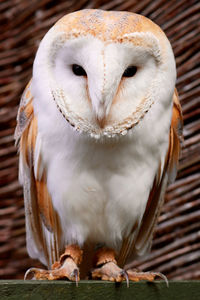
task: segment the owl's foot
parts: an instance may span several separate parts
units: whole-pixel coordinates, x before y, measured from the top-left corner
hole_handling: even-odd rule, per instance
[[[113,262],[108,262],[97,268],[92,271],[92,278],[94,279],[98,279],[116,282],[121,282],[126,279],[127,281],[127,286],[128,284],[128,276],[124,270],[120,268]]]
[[[110,281],[121,282],[126,279],[128,285],[129,282],[127,273],[124,270],[117,266],[117,263],[115,259],[115,253],[112,249],[106,248],[101,248],[96,252],[95,263],[96,267],[92,272],[92,278],[95,279],[99,279],[106,280]]]
[[[54,263],[51,270],[48,270],[36,268],[31,268],[26,271],[24,279],[27,279],[27,277],[31,272],[33,275],[33,279],[40,280],[49,280],[68,279],[71,281],[75,281],[77,284],[80,279],[79,272],[78,264],[79,266],[82,260],[82,250],[76,245],[70,245],[68,246],[67,246],[64,253],[60,256],[60,260]]]
[[[129,280],[132,281],[137,282],[143,280],[149,281],[153,281],[156,277],[159,277],[165,281],[168,287],[168,281],[166,277],[162,273],[156,272],[141,272],[133,270],[130,269],[126,271],[122,269],[118,266],[116,261],[115,258],[115,253],[112,249],[102,248],[97,251],[96,256],[96,267],[92,272],[92,278],[94,279],[98,279],[119,282],[123,282],[121,281],[126,280],[127,284],[128,287],[129,285]]]

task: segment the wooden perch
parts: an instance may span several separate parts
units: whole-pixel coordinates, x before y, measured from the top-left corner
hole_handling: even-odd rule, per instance
[[[77,287],[75,283],[64,281],[41,281],[43,282],[35,281],[25,281],[11,280],[9,281],[0,281],[0,300],[11,300],[18,299],[23,300],[27,299],[38,300],[49,299],[47,300],[62,299],[69,300],[73,299],[90,300],[88,299],[97,300],[110,300],[114,299],[139,300],[145,299],[152,300],[171,300],[169,299],[178,300],[195,300],[199,299],[200,291],[200,281],[169,282],[169,289],[164,282],[159,282],[159,281],[152,283],[141,282],[137,283],[130,283],[130,287],[128,289],[125,282],[121,284],[117,284],[109,282],[93,281],[80,281],[78,287]]]

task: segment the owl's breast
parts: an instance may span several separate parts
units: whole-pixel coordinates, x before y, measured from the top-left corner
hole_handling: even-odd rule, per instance
[[[135,143],[134,140],[129,140],[125,143],[104,144],[90,143],[86,144],[79,141],[78,148],[75,144],[72,152],[72,145],[68,148],[63,149],[63,153],[54,154],[48,164],[48,184],[54,207],[59,214],[63,230],[65,243],[77,242],[82,245],[86,239],[98,243],[105,243],[114,248],[121,241],[123,236],[131,230],[135,221],[140,222],[145,209],[147,200],[158,165],[158,153],[147,150],[139,143]]]
[[[84,138],[81,134],[74,131],[60,114],[52,109],[52,119],[46,117],[41,109],[38,115],[38,127],[42,142],[42,158],[47,169],[47,183],[54,207],[57,211],[61,221],[64,243],[77,242],[81,245],[88,239],[98,242],[104,242],[113,247],[131,230],[135,222],[139,223],[143,215],[151,188],[156,174],[160,165],[163,167],[168,146],[171,115],[171,106],[167,108],[158,102],[151,109],[139,125],[134,128],[125,136],[119,138],[97,141],[88,137]]]

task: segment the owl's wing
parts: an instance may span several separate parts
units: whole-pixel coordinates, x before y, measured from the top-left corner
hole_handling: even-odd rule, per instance
[[[30,89],[31,85],[31,80],[27,85],[22,95],[19,107],[17,117],[17,125],[15,131],[14,137],[16,142],[17,145],[23,133],[29,124],[33,116],[32,96],[31,93]]]
[[[183,122],[181,108],[179,101],[178,96],[176,88],[173,97],[173,107],[171,124],[169,134],[169,144],[168,151],[165,158],[165,163],[162,173],[161,170],[161,162],[154,179],[153,185],[150,192],[145,211],[140,227],[138,224],[134,224],[133,229],[129,236],[123,240],[122,246],[119,254],[118,261],[119,265],[123,266],[129,258],[133,258],[135,256],[142,256],[150,249],[154,230],[157,222],[164,199],[164,195],[167,183],[175,180],[180,152],[180,145],[182,138],[182,130]]]
[[[16,143],[19,143],[19,150],[20,154],[19,163],[19,177],[24,189],[24,197],[26,220],[26,226],[27,248],[30,256],[41,260],[48,267],[59,258],[60,238],[61,233],[58,216],[54,209],[53,209],[51,197],[48,191],[46,180],[46,171],[42,161],[40,150],[40,141],[38,136],[37,119],[34,114],[33,105],[33,98],[31,94],[31,83],[29,83],[26,88],[22,97],[18,113],[15,135]]]

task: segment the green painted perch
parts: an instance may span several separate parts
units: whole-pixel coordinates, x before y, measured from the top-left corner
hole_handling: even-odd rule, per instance
[[[52,300],[60,300],[58,299],[71,300],[75,299],[82,300],[99,300],[97,299],[110,300],[114,299],[117,300],[141,300],[145,299],[152,300],[196,300],[200,299],[200,281],[173,281],[169,282],[169,289],[164,282],[158,281],[151,283],[144,282],[130,283],[130,287],[128,289],[125,282],[121,284],[116,284],[111,282],[93,281],[80,281],[77,288],[75,283],[64,281],[38,281],[6,280],[0,280],[0,300]]]

